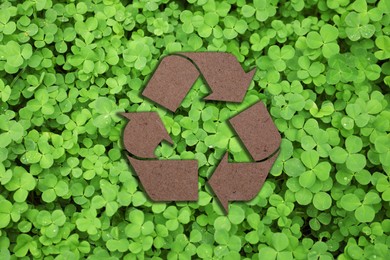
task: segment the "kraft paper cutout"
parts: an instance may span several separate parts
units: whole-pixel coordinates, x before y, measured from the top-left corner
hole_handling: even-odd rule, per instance
[[[226,152],[223,158],[214,172],[211,178],[208,182],[225,211],[228,212],[228,201],[248,201],[254,198],[258,193],[263,185],[268,173],[272,166],[278,155],[277,153],[268,159],[262,162],[236,163],[228,163],[228,155]]]
[[[173,112],[179,107],[181,103],[198,77],[199,73],[195,66],[187,59],[180,56],[173,55],[163,58],[155,72],[148,83],[142,94],[144,96]]]
[[[139,160],[128,156],[130,163],[137,174],[146,192],[153,201],[198,201],[198,162],[195,160]]]
[[[164,57],[142,93],[142,95],[157,103],[173,112],[174,113],[200,74],[204,77],[212,92],[213,93],[203,99],[231,102],[242,102],[247,90],[256,70],[255,68],[246,74],[240,64],[234,55],[228,53],[210,52],[200,52],[198,53],[180,53]]]
[[[259,161],[265,159],[277,150],[280,145],[281,139],[280,135],[269,114],[263,102],[258,102],[229,120],[229,121],[252,157],[255,161]]]
[[[166,129],[157,112],[139,112],[137,113],[122,113],[122,115],[130,120],[126,126],[124,130],[124,145],[127,151],[133,155],[137,157],[144,158],[156,158],[155,154],[155,150],[158,145],[164,140],[168,141],[169,143],[174,144]]]
[[[228,201],[247,201],[253,199],[260,190],[272,166],[279,153],[273,154],[278,150],[281,140],[280,135],[272,121],[266,109],[265,105],[261,102],[257,103],[248,108],[230,119],[229,121],[244,145],[255,161],[265,160],[261,162],[237,163],[228,163],[228,154],[226,153],[210,179],[208,183],[221,203],[226,212],[228,212]]]
[[[146,97],[160,105],[174,112],[180,105],[197,78],[201,75],[207,81],[212,93],[204,99],[233,102],[242,102],[256,69],[246,73],[232,54],[216,52],[212,53],[181,53],[164,57],[142,93]],[[139,112],[122,114],[130,120],[124,131],[124,147],[130,152],[129,161],[139,178],[145,190],[151,199],[155,201],[196,201],[198,197],[198,165],[196,160],[157,160],[153,150],[164,140],[173,143],[161,120],[156,112]],[[255,162],[241,163],[228,163],[228,153],[226,153],[208,182],[227,214],[229,201],[246,201],[252,199],[260,190],[267,176],[269,171],[278,155],[277,151],[280,144],[281,138],[268,113],[266,108],[261,101],[229,119],[230,123]]]

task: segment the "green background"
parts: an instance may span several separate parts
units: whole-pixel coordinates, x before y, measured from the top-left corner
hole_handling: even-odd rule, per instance
[[[386,259],[390,254],[390,206],[390,111],[389,107],[390,63],[390,1],[308,0],[292,0],[164,1],[74,1],[28,0],[24,1],[1,1],[0,10],[0,258],[91,259],[178,259],[333,259]],[[173,116],[139,95],[162,56],[179,51],[220,51],[234,54],[246,70],[256,67],[257,71],[242,104],[206,103],[200,99],[209,89],[199,80]],[[259,194],[249,203],[232,202],[226,217],[205,183],[227,148],[232,161],[248,161],[239,141],[226,123],[226,119],[259,100],[265,103],[282,136],[281,153]],[[117,112],[158,111],[175,143],[173,147],[163,144],[156,149],[157,156],[164,159],[197,159],[199,163],[199,201],[192,203],[153,203],[147,199],[134,172],[130,171],[122,144],[122,130],[126,122]]]

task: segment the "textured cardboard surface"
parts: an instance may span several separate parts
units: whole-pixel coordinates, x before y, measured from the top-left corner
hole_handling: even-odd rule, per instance
[[[142,158],[156,158],[155,154],[155,150],[158,145],[164,140],[173,143],[173,142],[166,129],[157,112],[138,112],[136,113],[122,113],[122,115],[130,120],[127,124],[124,130],[124,137],[123,139],[124,145],[127,151],[136,156]]]
[[[228,53],[214,52],[202,52],[190,53],[180,53],[168,56],[163,59],[156,70],[143,91],[142,95],[173,112],[178,108],[188,92],[200,74],[204,77],[212,93],[204,98],[207,100],[212,100],[232,102],[242,102],[251,81],[256,70],[254,69],[247,73],[243,69],[234,55]]]
[[[198,164],[196,160],[144,160],[156,158],[155,153],[155,149],[163,140],[172,141],[165,128],[157,112],[139,112],[137,113],[123,113],[122,115],[129,119],[129,121],[124,130],[124,143],[126,150],[130,152],[132,156],[136,156],[139,158],[128,157],[129,161],[139,178],[146,192],[153,201],[196,201],[198,198]]]
[[[255,68],[247,73],[245,72],[235,56],[229,53],[213,52],[192,52],[187,53],[179,53],[179,54],[187,57],[193,61],[196,65],[212,91],[213,92],[204,99],[208,100],[234,102],[241,103],[245,95],[256,70]]]
[[[267,160],[262,162],[236,163],[228,163],[228,155],[226,152],[223,158],[214,172],[211,178],[208,182],[213,191],[218,198],[226,213],[228,212],[228,201],[247,201],[253,199],[258,193],[263,185],[266,178],[272,166],[278,155],[277,153]]]
[[[253,105],[229,120],[230,123],[255,161],[259,161],[265,159],[277,150],[280,145],[281,139],[280,135],[269,114],[263,102],[258,102]]]
[[[131,164],[139,178],[146,192],[153,201],[198,201],[198,162],[194,160],[140,160],[127,156]]]
[[[278,155],[277,151],[279,147],[281,140],[280,134],[273,123],[265,106],[262,102],[258,102],[230,119],[229,121],[252,157],[257,162],[241,163],[228,163],[228,154],[226,153],[214,172],[208,183],[214,192],[227,214],[229,201],[247,201],[253,199],[259,192],[272,166]]]
[[[198,77],[199,73],[196,67],[187,59],[183,57],[175,55],[171,55],[162,59],[162,60],[143,91],[142,95],[173,112],[178,108],[183,100]]]

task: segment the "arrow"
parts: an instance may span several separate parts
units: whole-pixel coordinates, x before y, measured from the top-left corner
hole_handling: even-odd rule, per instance
[[[213,92],[204,99],[209,100],[232,102],[242,102],[247,90],[256,70],[257,69],[253,69],[247,73],[243,69],[235,56],[228,53],[210,52],[204,53],[203,52],[192,53],[179,53],[182,55],[192,60],[196,65],[212,91]]]
[[[247,201],[255,197],[261,188],[267,176],[269,171],[277,157],[278,153],[275,154],[281,142],[281,138],[279,133],[272,121],[263,102],[257,102],[242,112],[231,118],[229,121],[252,157],[257,162],[243,163],[228,163],[228,154],[226,153],[209,181],[210,186],[214,192],[226,212],[228,212],[228,201]],[[272,156],[266,160],[271,154]]]
[[[254,161],[259,161],[264,159],[277,150],[280,145],[281,139],[280,135],[269,114],[263,102],[258,102],[230,119],[229,120],[230,124],[231,124],[246,148],[251,155]]]
[[[252,199],[256,196],[263,185],[268,173],[277,157],[278,153],[274,155],[267,160],[262,162],[238,163],[228,163],[228,153],[226,153],[216,169],[211,178],[208,182],[227,214],[228,210],[228,201],[247,201]]]
[[[166,129],[157,112],[138,112],[136,113],[122,113],[122,115],[130,120],[126,126],[124,130],[124,145],[127,151],[131,153],[131,154],[140,158],[156,158],[155,153],[154,153],[157,146],[164,140],[165,140],[172,144],[173,142]]]
[[[146,160],[135,158],[128,156],[129,161],[136,173],[150,198],[155,201],[196,201],[198,198],[198,165],[196,160]],[[173,142],[165,128],[157,112],[139,112],[137,113],[123,113],[122,115],[130,120],[124,130],[124,145],[131,155],[146,159],[156,158],[154,152],[157,146],[161,141],[166,140],[171,143]]]
[[[146,192],[153,201],[198,201],[198,165],[197,160],[157,160],[153,161],[149,160],[140,160],[127,156],[131,164],[139,178]]]
[[[144,90],[143,89],[142,95],[157,103],[173,112],[177,109],[198,77],[199,73],[195,66],[187,59],[181,56],[173,55],[163,58]]]
[[[206,100],[214,100],[230,102],[242,102],[251,81],[255,72],[255,68],[246,74],[240,64],[234,55],[228,53],[210,52],[202,52],[198,53],[180,53],[164,57],[142,93],[142,95],[157,103],[173,112],[178,108],[192,86],[200,74],[204,77],[212,92],[209,96],[205,97]]]

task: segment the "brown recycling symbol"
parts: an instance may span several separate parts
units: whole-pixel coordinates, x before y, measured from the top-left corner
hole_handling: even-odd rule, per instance
[[[163,58],[142,93],[146,97],[163,107],[175,112],[199,76],[207,83],[212,92],[203,99],[210,100],[241,103],[243,99],[256,70],[245,73],[235,56],[227,53],[211,52],[200,52],[198,53],[180,53],[167,56]],[[129,121],[124,130],[124,146],[131,156],[128,156],[129,161],[139,178],[146,192],[153,201],[198,201],[198,160],[158,160],[154,152],[157,146],[164,140],[174,144],[157,112],[138,112],[123,114]],[[252,158],[253,162],[228,163],[228,153],[227,151],[208,182],[226,212],[228,212],[228,201],[248,201],[255,197],[260,190],[277,156],[281,138],[266,108],[262,102],[258,102],[228,120]]]

